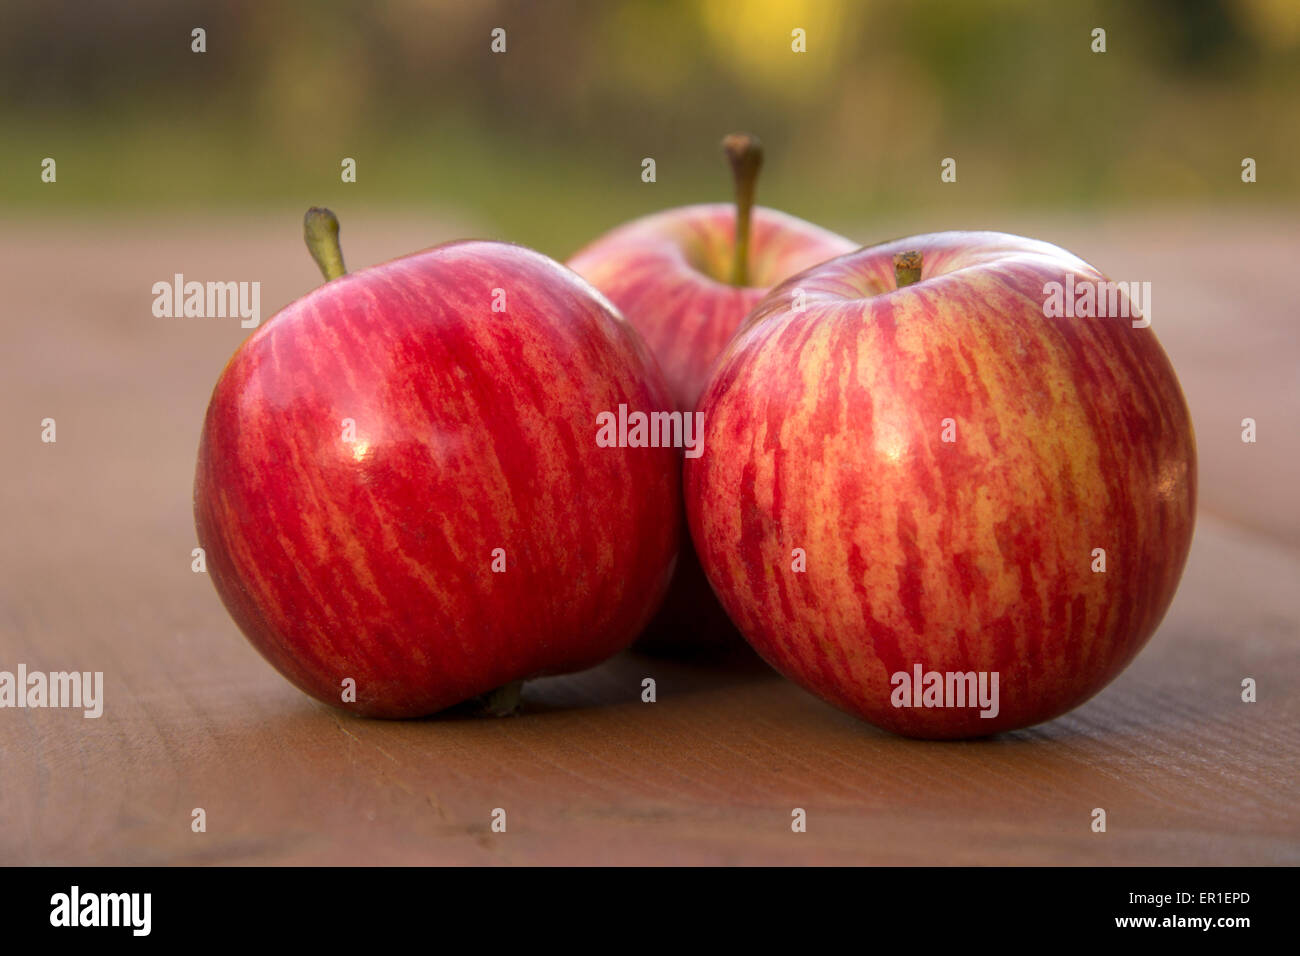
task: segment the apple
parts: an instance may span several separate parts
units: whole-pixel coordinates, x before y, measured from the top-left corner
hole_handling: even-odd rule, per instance
[[[735,182],[735,204],[699,204],[659,212],[617,227],[576,253],[567,264],[606,295],[648,342],[665,374],[678,410],[692,412],[707,380],[710,367],[743,320],[773,285],[815,264],[858,248],[857,243],[785,213],[754,205],[757,176],[762,163],[762,143],[749,134],[733,134],[722,140]],[[742,644],[715,599],[686,540],[668,598],[641,645],[675,650],[695,645]]]
[[[199,450],[194,491],[195,524],[218,595],[250,642],[290,681],[319,700],[366,716],[414,717],[487,695],[494,709],[510,710],[522,679],[589,668],[630,644],[658,606],[675,565],[680,517],[680,463],[676,449],[598,447],[596,417],[621,405],[644,411],[671,410],[670,394],[647,347],[607,301],[577,275],[531,249],[497,242],[453,242],[345,276],[333,213],[316,209],[305,220],[308,244],[329,281],[269,320],[238,349],[219,379],[208,407]]]
[[[860,244],[784,213],[753,204],[763,154],[760,140],[748,134],[733,134],[723,139],[723,147],[732,168],[736,195],[735,204],[696,204],[651,214],[615,228],[572,255],[567,264],[606,295],[642,335],[656,355],[680,410],[694,410],[713,362],[749,312],[775,284],[814,265],[858,248]]]
[[[1100,318],[1051,305],[1056,289],[1105,290],[1106,279],[1090,265],[1054,245],[995,232],[948,232],[900,240],[839,257],[791,279],[760,303],[720,359],[700,405],[704,418],[704,454],[685,463],[684,486],[691,536],[708,579],[746,638],[773,667],[822,699],[892,732],[926,739],[981,736],[1044,722],[1085,702],[1118,675],[1150,638],[1174,597],[1195,526],[1196,458],[1192,424],[1175,374],[1148,321],[1125,316],[1135,304],[1120,294]],[[981,687],[990,703],[970,706]]]

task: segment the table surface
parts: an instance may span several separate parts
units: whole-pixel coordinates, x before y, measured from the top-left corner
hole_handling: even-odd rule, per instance
[[[104,671],[106,705],[100,720],[65,710],[0,710],[0,864],[646,863],[663,864],[1300,864],[1300,656],[1297,651],[1300,538],[1296,306],[1289,284],[1300,256],[1295,211],[1212,211],[1061,219],[1012,217],[997,226],[1059,242],[1118,278],[1153,282],[1153,322],[1180,376],[1196,423],[1203,495],[1193,550],[1174,606],[1145,651],[1108,689],[1069,715],[1035,728],[970,743],[900,740],[832,709],[749,657],[677,663],[627,652],[593,671],[528,684],[520,716],[387,722],[353,718],[306,698],[279,677],[241,638],[205,575],[191,572],[191,484],[199,426],[213,382],[246,331],[235,320],[153,318],[151,284],[173,276],[261,280],[264,317],[317,284],[294,217],[6,222],[0,228],[7,315],[0,382],[4,545],[0,550],[0,669]],[[354,269],[452,237],[453,229],[390,214],[354,215],[343,238]],[[876,224],[860,238],[920,231],[927,223]],[[1258,420],[1258,443],[1240,441],[1242,418]],[[57,443],[41,443],[39,422],[56,418]],[[657,680],[658,702],[640,701],[642,678]],[[1245,677],[1258,681],[1258,702],[1240,701]],[[1108,811],[1107,832],[1091,832],[1093,808]],[[791,832],[794,807],[807,811],[807,833]],[[490,831],[494,808],[507,810],[507,832]],[[191,832],[193,808],[206,810],[207,832]]]

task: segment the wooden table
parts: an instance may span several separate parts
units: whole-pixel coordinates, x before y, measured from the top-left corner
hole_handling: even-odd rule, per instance
[[[1296,306],[1291,284],[1300,255],[1294,212],[1210,212],[1051,221],[1013,216],[996,224],[1062,243],[1119,279],[1152,281],[1155,324],[1185,387],[1197,426],[1203,501],[1193,552],[1174,607],[1146,650],[1105,692],[1070,715],[1036,728],[974,743],[927,743],[896,738],[835,711],[750,659],[679,664],[628,653],[591,672],[529,684],[522,716],[502,719],[444,718],[400,723],[356,720],[306,698],[275,674],[237,633],[206,576],[190,571],[192,469],[202,411],[221,367],[246,332],[232,319],[154,319],[151,284],[172,278],[261,280],[264,317],[317,283],[300,241],[297,215],[218,222],[70,220],[4,223],[0,242],[6,273],[1,430],[4,547],[0,551],[0,669],[104,671],[105,715],[96,721],[65,710],[0,710],[0,863],[757,863],[1294,864],[1300,861],[1300,657],[1297,652],[1300,539]],[[352,213],[344,239],[353,269],[451,236],[415,218]],[[937,221],[879,224],[856,232],[866,239],[942,225]],[[1257,418],[1259,443],[1240,442],[1240,419]],[[657,678],[658,702],[641,703],[640,680]],[[1258,680],[1258,703],[1240,701],[1242,678]],[[57,419],[57,443],[40,442],[40,421]],[[1107,833],[1090,831],[1092,808],[1107,809]],[[792,808],[807,810],[807,833],[791,833]],[[507,810],[507,833],[489,831],[494,808]],[[207,832],[191,832],[193,808],[206,810]]]

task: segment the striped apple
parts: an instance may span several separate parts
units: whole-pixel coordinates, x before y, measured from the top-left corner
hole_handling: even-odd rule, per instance
[[[762,146],[756,137],[738,132],[722,140],[735,180],[735,204],[697,204],[652,214],[615,228],[576,253],[567,264],[609,297],[647,341],[659,361],[680,410],[695,409],[713,363],[747,315],[775,284],[812,266],[857,248],[857,243],[785,213],[754,205],[757,177],[762,164]]]
[[[658,359],[679,410],[694,411],[712,365],[748,313],[777,283],[807,268],[857,248],[859,244],[788,214],[752,204],[763,153],[757,137],[734,133],[722,142],[735,176],[736,204],[701,204],[677,208],[646,216],[610,231],[574,255],[567,264],[608,296],[643,336]],[[654,649],[676,650],[702,646],[742,645],[711,591],[687,541],[669,595],[641,644]]]
[[[814,265],[858,248],[859,244],[780,211],[757,206],[752,212],[752,268],[744,285],[733,285],[728,278],[735,247],[735,208],[726,204],[700,204],[658,212],[619,227],[573,256],[567,264],[604,293],[641,334],[657,357],[680,410],[696,409],[712,364],[749,313],[777,283]]]
[[[1193,534],[1196,478],[1193,430],[1177,379],[1148,322],[1127,317],[1062,317],[1047,305],[1051,282],[1082,287],[1107,281],[1093,267],[1053,245],[1004,234],[950,232],[901,240],[842,256],[787,281],[761,302],[720,360],[701,403],[705,425],[704,455],[686,462],[684,491],[692,537],[709,580],[746,638],[773,667],[830,703],[898,734],[956,739],[1029,726],[1064,713],[1094,695],[1119,673],[1149,639],[1173,599]],[[970,675],[996,675],[1000,702],[989,708],[956,705]]]
[[[343,277],[336,245],[321,266],[332,281],[284,309],[239,347],[214,388],[201,437],[194,493],[196,527],[218,595],[250,642],[292,683],[323,702],[379,718],[426,715],[535,676],[592,667],[632,642],[662,599],[676,556],[680,507],[679,458],[674,448],[598,448],[596,415],[623,405],[643,411],[671,410],[671,398],[650,352],[606,300],[575,274],[536,252],[499,242],[451,243]],[[345,696],[347,680],[355,681],[355,702]]]

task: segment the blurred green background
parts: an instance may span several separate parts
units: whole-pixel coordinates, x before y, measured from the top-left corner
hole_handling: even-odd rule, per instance
[[[735,128],[756,132],[769,151],[758,199],[833,228],[919,210],[1065,209],[1295,199],[1300,184],[1295,159],[1300,142],[1300,0],[1117,0],[1113,2],[809,0],[717,0],[713,2],[459,2],[455,0],[233,2],[5,0],[0,38],[0,215],[10,220],[64,213],[258,211],[298,216],[310,204],[387,207],[452,217],[482,236],[514,239],[560,257],[620,220],[667,206],[730,197],[718,139]],[[1260,185],[1245,188],[1239,176],[1245,155],[1258,161]],[[58,184],[40,182],[40,162],[46,155],[58,160]],[[943,157],[957,159],[957,184],[939,182]],[[641,183],[641,158],[655,157],[658,181]],[[357,160],[357,183],[339,181],[344,156]],[[507,30],[507,53],[489,50],[494,27]],[[205,28],[207,53],[191,53],[192,28]],[[791,52],[791,29],[807,31],[807,53]],[[1106,29],[1107,53],[1091,52],[1093,27]]]

